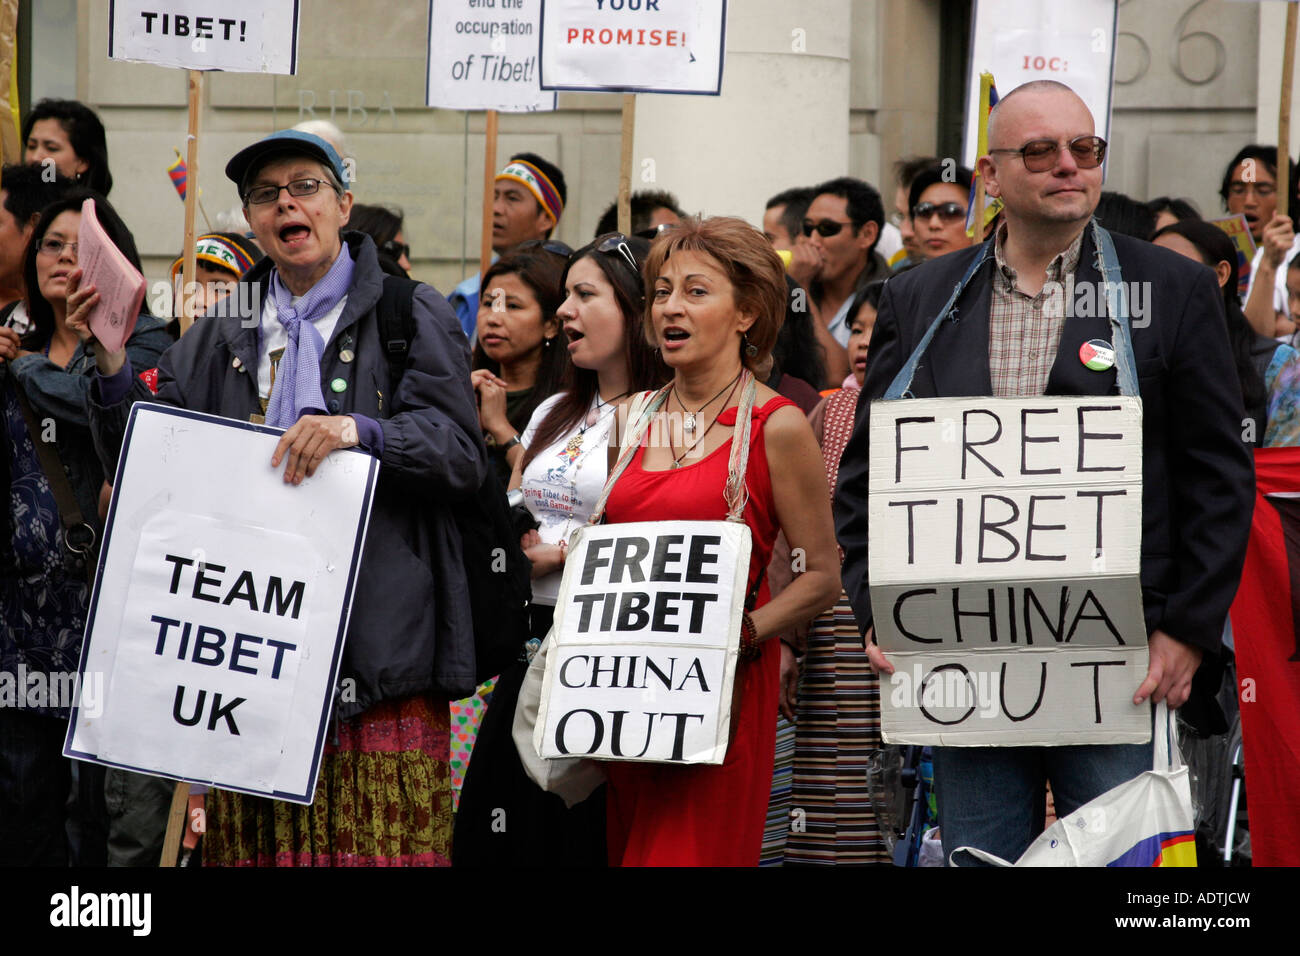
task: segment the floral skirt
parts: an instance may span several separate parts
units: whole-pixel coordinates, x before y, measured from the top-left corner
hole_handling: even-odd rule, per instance
[[[332,735],[325,745],[313,803],[307,806],[216,789],[209,796],[203,854],[207,866],[449,866],[453,818],[449,760],[449,719],[447,702],[422,695],[379,703],[356,717],[338,722],[336,744]]]

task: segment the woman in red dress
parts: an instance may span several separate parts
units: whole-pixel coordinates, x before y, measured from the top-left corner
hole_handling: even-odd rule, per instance
[[[814,435],[799,408],[763,385],[757,385],[746,479],[748,498],[743,517],[754,536],[748,590],[758,592],[737,668],[732,706],[732,739],[722,766],[683,766],[613,762],[607,764],[609,853],[613,865],[758,865],[773,766],[779,658],[777,635],[831,607],[840,591],[839,566],[824,469]],[[786,291],[782,263],[761,234],[738,218],[690,219],[656,239],[646,265],[647,301],[646,334],[674,373],[671,389],[638,451],[610,494],[605,511],[606,522],[725,519],[724,488],[739,399],[752,372],[765,369],[784,314]],[[777,598],[768,602],[768,587],[761,577],[779,530],[784,530],[804,572]]]

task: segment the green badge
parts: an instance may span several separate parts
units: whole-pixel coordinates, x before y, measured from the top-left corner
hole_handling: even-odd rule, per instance
[[[345,379],[341,378],[334,378],[330,384],[332,391],[336,393],[343,393],[347,388],[347,383]]]

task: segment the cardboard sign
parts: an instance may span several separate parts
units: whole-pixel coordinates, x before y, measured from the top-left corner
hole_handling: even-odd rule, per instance
[[[109,58],[185,69],[293,75],[296,70],[296,50],[299,20],[299,0],[110,0],[109,39]]]
[[[64,750],[65,756],[300,803],[312,801],[378,468],[374,457],[352,449],[333,452],[301,486],[286,485],[269,461],[282,430],[142,403],[134,405],[117,474],[81,660],[81,675],[103,676],[102,707],[74,709]]]
[[[1256,245],[1244,214],[1235,215],[1209,220],[1209,222],[1223,230],[1233,242],[1237,252],[1238,292],[1244,302],[1249,288],[1251,272],[1256,250]]]
[[[88,327],[99,343],[110,352],[119,352],[133,332],[143,303],[146,287],[145,279],[117,247],[97,220],[94,199],[88,198],[83,203],[77,241],[78,264],[82,270],[82,286],[94,285],[100,300],[87,319]]]
[[[539,85],[539,24],[542,0],[520,0],[516,3],[487,7],[475,0],[430,0],[426,97],[427,106],[461,110],[496,110],[506,112],[554,111],[558,94],[542,91]]]
[[[965,164],[974,167],[979,115],[979,76],[984,70],[992,73],[1003,98],[1015,88],[1033,80],[1051,79],[1071,87],[1084,101],[1093,115],[1096,134],[1109,140],[1117,15],[1115,0],[1074,0],[1066,4],[1056,0],[976,0],[973,16],[964,144]]]
[[[1142,505],[1141,406],[1138,399],[1108,396],[1052,397],[1032,399],[937,399],[873,402],[871,424],[869,571],[876,639],[897,670],[881,693],[883,739],[891,743],[961,745],[1033,745],[1140,742],[1150,738],[1150,711],[1130,702],[1147,669],[1147,640],[1140,585]]]
[[[728,744],[731,697],[751,547],[749,528],[737,522],[664,521],[583,527],[570,547],[555,611],[534,741],[540,757],[590,756],[599,759],[722,764]]]
[[[726,0],[544,0],[541,24],[541,87],[547,90],[720,94],[725,42]]]

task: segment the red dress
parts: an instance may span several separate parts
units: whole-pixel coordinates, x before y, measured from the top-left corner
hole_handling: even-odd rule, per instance
[[[780,653],[777,639],[765,640],[759,660],[737,664],[737,680],[742,682],[739,715],[731,715],[736,731],[722,766],[687,766],[626,762],[608,762],[607,828],[610,865],[637,866],[754,866],[758,865],[773,772]],[[700,461],[667,471],[642,470],[643,445],[609,495],[605,513],[607,522],[725,519],[727,510],[723,495],[731,446],[730,440]],[[794,404],[779,395],[752,412],[751,448],[747,468],[748,501],[743,516],[753,535],[748,588],[752,590],[758,571],[768,565],[778,530],[762,425],[777,408]],[[718,421],[721,426],[735,425],[736,407],[721,412]],[[770,600],[766,580],[759,589],[756,607]]]

